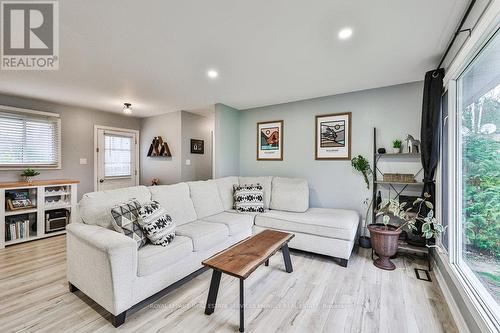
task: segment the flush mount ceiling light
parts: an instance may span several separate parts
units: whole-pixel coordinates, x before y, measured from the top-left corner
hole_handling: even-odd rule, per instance
[[[215,70],[212,69],[207,71],[207,76],[212,79],[214,79],[218,77],[218,72]]]
[[[132,110],[131,103],[124,103],[123,112],[126,114],[132,114]]]
[[[338,34],[338,38],[342,40],[344,40],[348,39],[352,36],[353,32],[352,28],[347,27],[342,29],[341,29]]]

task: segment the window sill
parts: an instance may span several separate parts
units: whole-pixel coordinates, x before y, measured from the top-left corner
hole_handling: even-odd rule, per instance
[[[435,268],[436,267],[439,275],[445,280],[445,273],[453,283],[459,294],[458,296],[467,308],[462,310],[459,315],[463,318],[456,324],[464,327],[463,323],[467,324],[462,311],[467,310],[475,322],[476,326],[480,328],[482,332],[498,332],[498,328],[494,320],[480,302],[477,298],[476,294],[472,289],[469,282],[465,277],[462,271],[455,264],[451,264],[447,255],[444,251],[437,250],[433,252],[434,261],[440,260],[441,266],[436,262]],[[447,293],[452,297],[454,302],[458,302],[451,292]],[[450,306],[458,310],[457,304],[456,303]],[[450,291],[449,287],[447,285],[442,287],[446,288]],[[440,266],[444,268],[445,272],[441,271]]]

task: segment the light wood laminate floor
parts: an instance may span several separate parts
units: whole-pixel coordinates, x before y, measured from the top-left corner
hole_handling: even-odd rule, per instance
[[[291,252],[294,272],[288,275],[283,269],[283,260],[280,252],[271,258],[269,267],[261,266],[246,281],[246,332],[442,332],[457,332],[456,327],[437,283],[416,280],[413,268],[417,266],[425,268],[425,263],[404,258],[394,259],[397,269],[391,272],[379,270],[372,265],[369,250],[359,249],[354,252],[346,270],[327,257],[295,252]],[[238,280],[223,274],[217,303],[219,307],[210,317],[203,314],[212,271],[207,271],[150,305],[128,316],[124,325],[116,329],[109,323],[109,314],[80,292],[73,294],[69,292],[65,276],[65,235],[13,246],[0,250],[0,332],[233,332],[237,332],[239,322],[238,315],[239,287]]]

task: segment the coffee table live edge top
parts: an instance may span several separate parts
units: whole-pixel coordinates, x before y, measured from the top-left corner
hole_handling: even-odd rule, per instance
[[[241,279],[245,279],[256,269],[292,239],[296,235],[289,233],[267,229],[257,234],[249,237],[216,254],[202,262],[203,265],[220,271],[227,274]]]

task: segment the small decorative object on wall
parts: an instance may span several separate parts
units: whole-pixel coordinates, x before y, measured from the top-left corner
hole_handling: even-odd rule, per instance
[[[156,136],[153,140],[148,152],[147,156],[150,157],[170,157],[172,156],[168,146],[167,142],[164,142],[161,136]]]
[[[283,160],[283,119],[278,121],[274,121],[262,122],[257,123],[257,160]]]
[[[393,153],[395,154],[399,154],[401,152],[401,148],[402,142],[400,139],[396,139],[392,141],[393,147]]]
[[[384,148],[380,148],[376,151],[380,154],[385,154],[386,153],[386,149]]]
[[[321,115],[316,116],[315,145],[316,149],[315,156],[315,160],[350,160],[351,142],[351,112],[344,113]]]
[[[190,143],[191,147],[191,153],[194,154],[204,154],[204,141],[202,140],[195,139],[191,139]]]
[[[409,134],[408,134],[405,141],[406,141],[407,148],[408,150],[407,152],[411,154],[416,154],[420,153],[420,141],[415,139]]]
[[[40,172],[33,170],[35,169],[28,168],[24,170],[23,170],[22,174],[20,175],[24,177],[26,182],[31,183],[33,182],[33,178],[41,174],[40,173]]]
[[[151,181],[151,186],[158,186],[160,182],[159,179],[160,178],[153,178]]]

